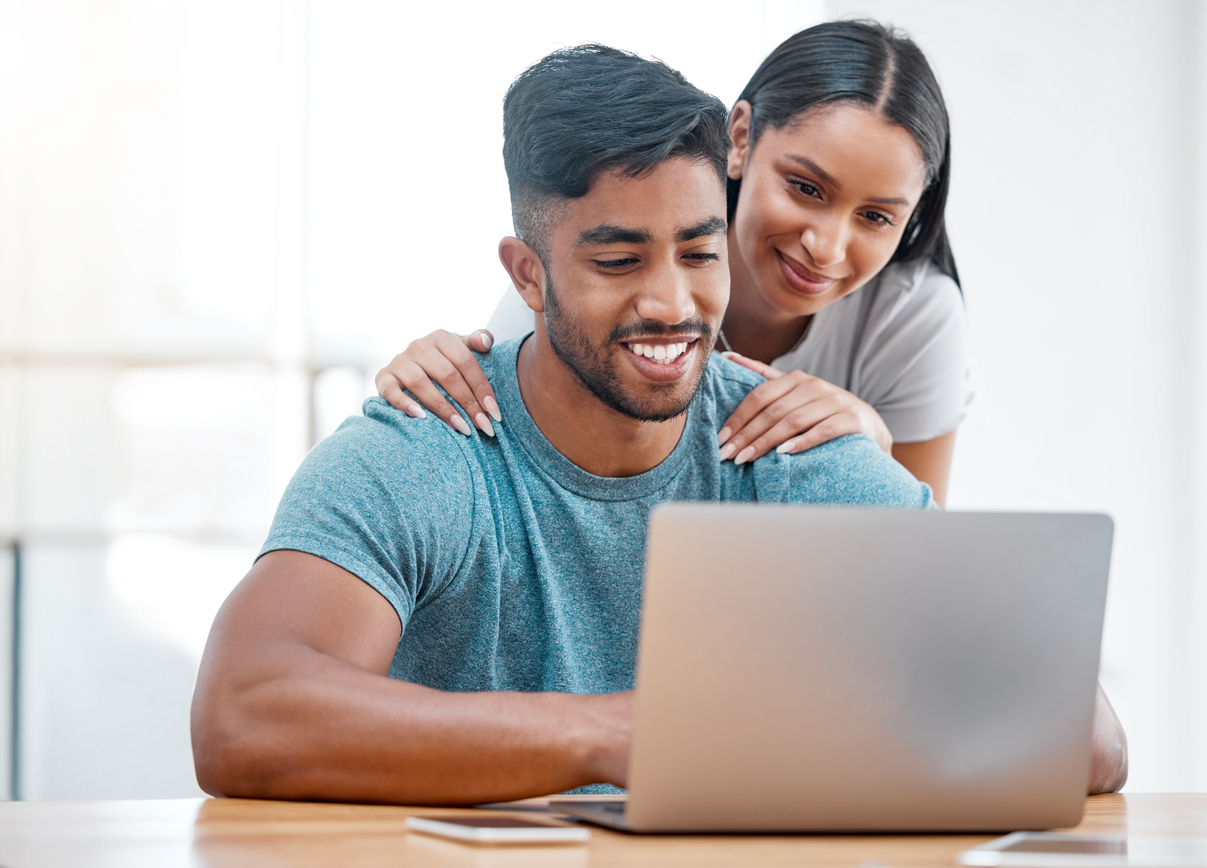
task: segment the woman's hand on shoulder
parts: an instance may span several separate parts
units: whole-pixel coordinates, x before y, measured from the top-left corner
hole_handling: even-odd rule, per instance
[[[495,436],[491,420],[502,421],[492,388],[479,364],[470,351],[489,352],[494,338],[488,330],[480,329],[465,337],[443,330],[438,330],[411,343],[375,376],[375,384],[379,394],[395,408],[415,418],[426,417],[423,407],[465,436],[472,432],[457,407],[442,395],[433,383],[438,384],[480,430],[490,436]]]
[[[892,438],[887,427],[875,409],[849,392],[824,380],[799,371],[781,372],[761,362],[733,353],[725,353],[725,357],[765,377],[768,381],[753,388],[724,424],[718,436],[721,460],[733,459],[736,465],[752,461],[774,449],[782,453],[794,454],[848,434],[864,434],[870,437],[886,452],[891,452]]]

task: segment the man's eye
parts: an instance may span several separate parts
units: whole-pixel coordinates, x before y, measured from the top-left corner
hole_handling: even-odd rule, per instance
[[[613,260],[593,260],[598,267],[605,269],[610,269],[614,270],[621,269],[633,265],[639,261],[635,258],[625,258]]]
[[[719,255],[716,253],[693,253],[684,255],[686,259],[703,264],[710,262],[719,260]]]

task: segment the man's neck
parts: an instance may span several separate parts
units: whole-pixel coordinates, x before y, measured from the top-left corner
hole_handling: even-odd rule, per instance
[[[611,409],[591,393],[556,355],[538,327],[538,332],[526,339],[518,354],[517,373],[521,396],[530,415],[541,432],[560,453],[584,471],[600,477],[630,477],[649,471],[668,457],[675,448],[684,430],[686,414],[664,422],[641,422]]]

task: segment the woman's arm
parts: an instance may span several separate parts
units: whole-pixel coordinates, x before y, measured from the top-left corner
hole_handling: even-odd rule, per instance
[[[1097,688],[1092,731],[1091,767],[1087,788],[1088,794],[1092,795],[1117,791],[1123,787],[1128,778],[1128,749],[1126,733],[1100,683]]]
[[[930,485],[936,502],[941,506],[945,505],[948,484],[953,455],[956,431],[952,431],[930,440],[907,443],[893,443],[891,450],[892,457],[901,464],[917,479]]]

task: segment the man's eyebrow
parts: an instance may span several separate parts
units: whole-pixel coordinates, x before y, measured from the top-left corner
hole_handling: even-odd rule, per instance
[[[800,164],[815,174],[824,182],[836,189],[841,190],[842,186],[840,182],[815,163],[807,158],[797,155],[786,155],[789,159]],[[899,197],[873,197],[866,200],[870,202],[889,205],[899,205],[903,207],[909,207],[912,203],[907,199]]]
[[[576,246],[591,245],[601,245],[621,243],[634,244],[651,244],[652,238],[648,230],[628,228],[614,225],[604,224],[583,231],[579,236]]]
[[[724,219],[717,217],[712,217],[694,226],[681,230],[676,236],[676,242],[684,242],[705,236],[718,235],[725,235],[727,231],[727,223]]]

